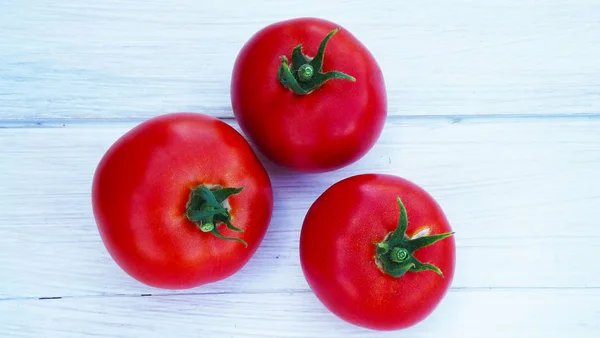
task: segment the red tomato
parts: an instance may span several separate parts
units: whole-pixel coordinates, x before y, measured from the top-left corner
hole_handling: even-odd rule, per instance
[[[430,195],[416,184],[395,176],[376,174],[364,174],[341,180],[325,191],[310,208],[303,223],[300,241],[300,255],[302,268],[308,283],[320,301],[337,316],[355,325],[378,330],[391,330],[409,327],[426,318],[438,305],[446,293],[452,281],[455,267],[455,245],[450,226],[442,210]]]
[[[243,131],[269,159],[278,164],[302,172],[321,172],[334,170],[355,162],[371,149],[381,133],[387,113],[387,101],[383,75],[375,59],[362,43],[350,33],[331,22],[314,18],[300,18],[280,22],[267,26],[255,34],[242,48],[234,65],[231,86],[231,96],[233,112]],[[321,53],[317,52],[322,42]]]
[[[234,129],[218,119],[195,113],[172,113],[153,118],[133,128],[112,145],[99,164],[94,176],[92,193],[94,215],[103,241],[109,253],[123,270],[141,282],[154,287],[173,289],[189,288],[224,279],[243,267],[255,252],[264,237],[271,217],[273,204],[271,183],[268,174],[245,139]]]

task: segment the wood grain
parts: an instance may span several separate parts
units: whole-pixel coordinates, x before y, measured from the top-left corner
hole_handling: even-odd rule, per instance
[[[0,6],[0,119],[97,118],[141,118],[174,111],[198,111],[223,117],[232,116],[229,95],[229,82],[234,60],[239,50],[252,34],[268,24],[293,17],[318,16],[337,22],[357,36],[374,54],[384,72],[388,91],[390,115],[541,115],[600,114],[600,106],[600,2],[591,0],[503,1],[409,1],[383,0],[375,2],[339,0],[237,1],[233,2],[180,0],[164,1],[112,0],[96,2],[78,2],[66,0],[4,0]]]
[[[600,290],[513,290],[493,291],[485,290],[451,291],[436,310],[426,320],[411,328],[401,332],[378,332],[361,329],[343,322],[326,310],[310,292],[296,293],[256,294],[187,295],[154,297],[111,297],[1,302],[0,332],[11,337],[74,337],[91,336],[114,337],[202,337],[364,337],[465,338],[500,337],[562,338],[566,336],[581,338],[596,338],[600,327]]]
[[[413,180],[431,192],[444,208],[457,234],[458,266],[453,288],[571,288],[600,287],[600,277],[592,259],[600,254],[600,231],[595,222],[600,193],[600,182],[595,178],[600,169],[600,119],[562,119],[544,120],[467,119],[460,122],[449,119],[390,120],[379,142],[370,153],[354,165],[332,173],[317,175],[298,175],[267,164],[275,190],[275,210],[268,234],[253,260],[237,275],[225,281],[192,290],[199,293],[244,292],[295,292],[308,290],[298,262],[298,235],[305,212],[322,191],[338,180],[355,174],[369,172],[391,173]],[[90,195],[91,179],[96,164],[104,152],[117,138],[135,124],[70,124],[54,128],[0,128],[0,173],[2,188],[0,192],[0,273],[2,284],[0,299],[14,299],[59,296],[132,295],[162,291],[145,287],[125,275],[111,260],[100,241],[91,212]]]
[[[305,0],[270,1],[110,0],[91,2],[60,0],[2,0],[0,6],[0,337],[278,337],[379,337],[452,338],[557,337],[596,338],[600,329],[600,280],[596,260],[599,255],[600,146],[600,0],[393,1]],[[379,142],[361,161],[335,172],[316,175],[300,175],[276,167],[261,156],[271,176],[275,193],[275,208],[268,234],[254,257],[239,273],[220,282],[184,291],[159,290],[139,284],[116,266],[101,243],[91,212],[91,180],[96,164],[110,145],[129,128],[149,117],[173,111],[197,111],[220,117],[240,130],[232,118],[229,96],[230,75],[236,54],[253,33],[272,22],[303,16],[319,16],[338,23],[358,37],[373,53],[384,71],[389,101],[389,117]],[[365,172],[390,173],[410,179],[427,189],[440,202],[457,234],[457,270],[449,294],[429,319],[404,332],[371,332],[340,321],[322,306],[307,285],[299,265],[298,240],[304,213],[321,192],[342,178]]]

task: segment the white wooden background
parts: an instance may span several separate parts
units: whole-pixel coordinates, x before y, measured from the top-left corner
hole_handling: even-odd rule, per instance
[[[600,0],[382,1],[332,0],[245,1],[139,0],[70,1],[64,0],[1,0],[0,5],[0,337],[8,337],[436,337],[600,337],[600,178]],[[231,112],[228,88],[233,61],[244,42],[257,30],[272,22],[299,16],[319,16],[335,21],[356,35],[373,52],[384,72],[389,96],[389,117],[383,135],[373,150],[356,164],[329,174],[295,175],[266,163],[273,181],[276,199],[273,219],[263,244],[248,265],[228,280],[189,290],[176,292],[148,288],[126,276],[111,260],[101,242],[91,213],[90,189],[93,170],[106,149],[124,132],[148,117],[174,111],[198,111],[218,116],[237,128]],[[363,172],[392,173],[412,180],[429,190],[442,205],[457,234],[457,270],[451,291],[433,314],[417,326],[401,332],[373,332],[351,326],[327,312],[310,291],[299,267],[298,240],[303,214],[318,195],[337,180]]]

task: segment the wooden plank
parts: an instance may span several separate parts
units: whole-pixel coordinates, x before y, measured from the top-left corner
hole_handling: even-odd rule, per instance
[[[234,59],[242,46],[254,32],[275,21],[302,16],[319,16],[337,22],[351,31],[373,52],[384,71],[388,91],[390,115],[555,114],[600,114],[600,62],[600,2],[592,0],[507,1],[503,0],[484,1],[462,0],[447,2],[382,0],[377,3],[339,0],[292,0],[277,4],[267,0],[228,2],[111,0],[96,2],[3,0],[0,11],[0,102],[2,119],[93,118],[116,118],[147,117],[173,111],[196,111],[231,117],[229,83]]]
[[[230,279],[193,290],[200,293],[241,292],[291,292],[308,290],[298,262],[298,236],[305,211],[323,190],[338,180],[355,174],[369,172],[389,173],[405,177],[423,186],[440,202],[456,231],[458,265],[453,288],[556,287],[600,287],[600,277],[593,261],[600,253],[600,228],[596,225],[598,203],[600,199],[600,182],[596,177],[600,169],[600,119],[468,119],[460,121],[449,119],[391,119],[376,147],[357,163],[332,173],[317,175],[297,175],[275,167],[265,161],[272,178],[276,197],[274,215],[268,234],[256,255],[244,269]],[[0,176],[2,183],[0,194],[0,299],[36,298],[40,297],[155,293],[160,290],[145,287],[128,277],[114,264],[102,245],[91,214],[90,185],[95,166],[106,149],[133,124],[129,123],[88,124],[82,123],[51,128],[0,128]]]
[[[387,332],[368,331],[343,322],[326,310],[311,292],[292,293],[193,295],[138,297],[111,297],[18,301],[0,301],[0,332],[9,337],[75,337],[100,335],[104,337],[213,337],[400,337],[428,338],[437,337],[457,338],[504,337],[559,338],[567,336],[581,338],[596,338],[600,327],[600,293],[598,289],[578,290],[517,290],[478,290],[450,292],[437,309],[424,321],[406,330]]]

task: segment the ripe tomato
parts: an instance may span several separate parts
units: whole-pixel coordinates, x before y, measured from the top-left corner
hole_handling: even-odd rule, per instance
[[[453,278],[455,266],[455,245],[450,226],[440,207],[428,193],[415,184],[396,176],[377,174],[362,174],[339,181],[324,192],[311,206],[304,220],[300,241],[300,255],[302,268],[308,283],[320,301],[337,316],[355,325],[378,330],[391,330],[409,327],[426,318],[438,305],[446,293]]]
[[[92,191],[93,211],[101,237],[109,253],[123,270],[141,282],[154,287],[173,289],[189,288],[223,279],[233,274],[249,261],[264,237],[271,217],[273,204],[271,183],[268,174],[245,139],[234,129],[218,119],[197,113],[172,113],[150,119],[133,128],[113,144],[101,160],[94,175]]]
[[[371,149],[381,133],[387,113],[387,101],[383,75],[375,59],[362,43],[348,31],[331,22],[314,18],[298,18],[269,25],[258,32],[243,46],[235,62],[231,82],[231,96],[233,112],[243,131],[269,159],[278,164],[302,172],[321,172],[334,170],[355,162]]]

